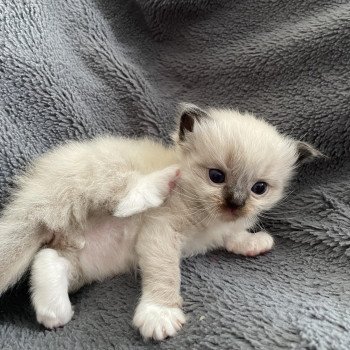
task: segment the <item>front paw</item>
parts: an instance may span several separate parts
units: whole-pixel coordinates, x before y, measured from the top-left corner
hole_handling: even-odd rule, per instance
[[[74,312],[70,303],[68,297],[61,300],[55,300],[55,302],[50,305],[36,305],[36,313],[37,321],[48,329],[52,329],[57,328],[63,326],[70,321],[74,313]]]
[[[274,241],[272,236],[266,232],[262,231],[253,234],[246,232],[244,236],[241,238],[229,240],[226,244],[227,250],[234,253],[246,256],[250,256],[250,257],[259,255],[267,252],[271,250],[274,244]]]
[[[156,340],[162,340],[168,337],[174,336],[182,327],[186,320],[184,315],[181,309],[177,307],[170,307],[151,302],[141,301],[136,309],[133,321],[134,326],[138,328],[142,336],[146,339],[152,338]]]

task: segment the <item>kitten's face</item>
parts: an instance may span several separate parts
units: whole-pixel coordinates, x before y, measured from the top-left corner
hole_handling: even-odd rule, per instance
[[[183,159],[183,166],[182,177],[187,187],[191,189],[192,197],[196,199],[196,205],[206,212],[208,216],[220,218],[224,220],[236,220],[240,218],[253,218],[263,211],[271,208],[282,198],[284,190],[293,174],[296,164],[302,157],[306,158],[310,155],[316,155],[317,151],[313,149],[308,145],[299,143],[278,133],[275,128],[265,122],[250,115],[227,110],[212,110],[208,112],[204,112],[192,106],[187,112],[182,115],[178,142],[182,149]],[[304,153],[300,155],[300,144]]]

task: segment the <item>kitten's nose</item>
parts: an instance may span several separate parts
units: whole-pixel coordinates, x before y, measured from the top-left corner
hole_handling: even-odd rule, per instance
[[[234,210],[242,208],[245,204],[245,199],[244,199],[231,198],[226,200],[226,204],[229,209]]]

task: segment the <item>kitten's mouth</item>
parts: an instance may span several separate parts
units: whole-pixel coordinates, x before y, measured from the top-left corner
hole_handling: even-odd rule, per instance
[[[223,211],[223,215],[226,220],[230,221],[234,220],[233,221],[243,216],[244,215],[244,211],[242,209],[234,208],[230,208],[226,206],[224,206]]]

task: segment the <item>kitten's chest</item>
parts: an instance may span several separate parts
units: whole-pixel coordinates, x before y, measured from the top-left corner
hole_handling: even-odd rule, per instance
[[[138,227],[135,221],[129,218],[122,219],[107,215],[90,219],[88,226],[84,233],[85,243],[84,248],[79,251],[79,258],[83,272],[87,279],[95,280],[104,278],[125,272],[133,266],[135,259],[135,254],[134,249]]]
[[[235,226],[230,223],[217,222],[207,227],[198,227],[194,226],[184,229],[183,234],[184,239],[183,239],[181,252],[183,257],[193,256],[199,254],[203,254],[210,250],[216,249],[224,245],[224,238],[231,232],[235,230]]]

